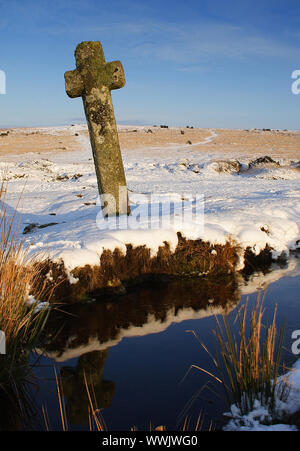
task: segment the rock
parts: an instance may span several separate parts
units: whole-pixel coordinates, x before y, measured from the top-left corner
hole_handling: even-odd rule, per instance
[[[200,172],[201,166],[198,164],[189,164],[188,169],[197,174]]]
[[[38,224],[36,223],[32,223],[28,224],[25,228],[24,227],[23,234],[26,234],[30,232],[34,229],[38,227]]]
[[[263,164],[270,164],[278,166],[280,166],[280,164],[272,159],[272,158],[268,156],[263,156],[265,157],[261,157],[254,160],[249,163],[249,169]]]
[[[57,181],[60,181],[69,180],[69,176],[65,174],[61,175],[58,175],[56,178]]]
[[[241,163],[239,161],[235,160],[232,161],[228,160],[216,160],[209,165],[212,169],[219,173],[229,173],[231,174],[235,173],[239,173],[242,167]]]
[[[74,174],[72,177],[73,180],[78,180],[81,176],[82,178],[82,174],[76,173],[78,174]]]
[[[192,145],[192,143],[189,139],[186,143],[186,144],[191,145]]]
[[[51,226],[59,224],[56,222],[52,222],[54,223],[48,223],[40,225],[41,224],[35,223],[31,223],[26,226],[23,231],[23,234],[27,234],[31,232],[32,230],[37,229],[35,228],[42,229]]]
[[[53,223],[48,223],[40,225],[37,226],[37,228],[41,229],[52,226],[59,224],[56,222],[51,222]]]

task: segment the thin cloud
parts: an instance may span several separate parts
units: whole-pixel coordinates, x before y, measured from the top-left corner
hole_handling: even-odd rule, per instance
[[[206,61],[211,57],[223,57],[231,59],[240,59],[254,57],[291,58],[299,55],[299,49],[291,45],[286,44],[279,41],[270,39],[260,35],[254,35],[241,28],[230,25],[202,25],[190,27],[181,24],[180,26],[167,26],[163,27],[164,32],[159,32],[152,37],[152,42],[144,42],[136,46],[132,51],[137,55],[160,60],[183,64],[190,63],[198,63],[202,61]]]
[[[211,69],[207,66],[195,65],[186,65],[188,66],[181,65],[176,68],[176,71],[186,73],[206,73]]]
[[[186,23],[179,23],[173,24],[161,22],[144,21],[136,22],[132,20],[123,20],[106,21],[104,26],[83,20],[80,24],[62,24],[58,26],[43,28],[38,31],[53,34],[76,34],[88,36],[99,36],[114,46],[120,46],[130,57],[147,59],[151,61],[165,61],[183,65],[200,64],[206,65],[217,58],[222,58],[238,60],[261,57],[285,59],[299,57],[299,49],[292,39],[287,41],[266,37],[261,33],[253,32],[238,26],[230,24],[200,23],[198,25]]]
[[[299,49],[290,38],[291,43],[266,37],[261,33],[253,32],[232,24],[201,23],[197,24],[160,22],[146,21],[118,20],[113,21],[105,20],[106,25],[100,26],[91,22],[82,21],[81,24],[73,25],[68,24],[59,26],[45,28],[41,31],[53,34],[73,34],[98,35],[108,40],[114,45],[122,45],[132,57],[139,57],[182,64],[198,64],[213,58],[241,59],[254,57],[291,58],[299,57]]]
[[[99,11],[95,2],[88,0],[84,3],[80,0],[52,0],[54,2],[42,1],[33,8],[27,8],[23,3],[16,0],[10,0],[10,13],[6,15],[3,25],[13,29],[15,22],[15,16],[24,17],[23,23],[28,29],[28,24],[35,24],[29,28],[36,34],[67,35],[87,36],[89,40],[97,36],[108,42],[113,46],[120,45],[129,56],[171,62],[184,65],[199,64],[208,64],[210,59],[217,58],[239,59],[256,57],[289,58],[299,57],[299,49],[291,36],[286,36],[287,41],[276,37],[272,38],[266,36],[263,30],[259,32],[230,23],[208,22],[202,19],[196,24],[192,18],[190,22],[172,22],[165,20],[153,20],[142,5],[138,15],[133,8],[130,12],[121,14],[118,9],[102,8],[101,15],[101,22],[99,26]],[[300,35],[296,29],[294,35],[296,40]],[[71,17],[65,13],[71,10]],[[135,7],[141,2],[134,2]],[[0,6],[4,1],[0,0]],[[106,6],[110,3],[105,1]]]

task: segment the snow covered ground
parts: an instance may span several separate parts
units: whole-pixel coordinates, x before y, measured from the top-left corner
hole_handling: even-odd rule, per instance
[[[125,250],[125,244],[130,242],[134,245],[146,244],[154,254],[166,240],[174,250],[177,243],[177,230],[189,239],[201,238],[212,243],[223,243],[231,237],[244,248],[249,246],[258,254],[267,244],[274,248],[275,257],[296,247],[300,236],[300,175],[299,162],[288,160],[276,160],[279,164],[270,162],[250,165],[256,158],[265,156],[258,153],[251,155],[232,156],[203,151],[218,135],[213,129],[205,140],[191,145],[176,145],[123,151],[123,157],[133,217],[117,231],[113,220],[105,221],[102,216],[98,198],[96,177],[89,140],[81,133],[86,127],[78,124],[71,130],[78,132],[78,150],[44,154],[31,153],[20,155],[3,156],[0,166],[1,171],[9,182],[6,201],[9,208],[17,206],[20,215],[20,232],[27,231],[23,237],[33,252],[56,260],[63,259],[69,271],[78,266],[99,264],[99,258],[104,248]],[[69,133],[71,127],[41,128],[40,133]],[[190,216],[196,196],[198,200],[198,214],[194,217]],[[149,229],[149,202],[158,207],[152,212],[151,225]],[[204,196],[204,218],[202,214],[201,195]],[[171,221],[169,213],[170,201],[174,204],[171,208]],[[185,217],[181,217],[183,202]]]

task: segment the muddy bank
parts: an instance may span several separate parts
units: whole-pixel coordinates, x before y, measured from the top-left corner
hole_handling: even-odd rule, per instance
[[[184,279],[189,278],[209,277],[213,283],[223,276],[233,275],[237,272],[240,250],[239,246],[232,242],[228,242],[224,245],[212,245],[201,240],[187,240],[178,233],[178,243],[175,252],[171,252],[168,242],[161,247],[155,257],[151,257],[149,249],[144,246],[134,248],[128,243],[126,256],[117,249],[113,252],[108,250],[104,251],[101,257],[99,266],[91,266],[77,267],[70,274],[62,263],[55,263],[48,260],[38,264],[40,268],[41,277],[32,288],[32,293],[46,293],[44,299],[41,295],[40,300],[46,300],[51,292],[51,302],[74,303],[87,301],[95,297],[124,295],[129,288],[151,281],[156,282],[167,281],[174,278]],[[267,271],[273,261],[270,247],[266,247],[257,257],[249,248],[244,251],[245,263],[242,273],[245,277],[255,271]]]
[[[48,260],[38,264],[40,268],[41,277],[38,283],[33,288],[33,292],[41,292],[41,284],[45,285],[43,290],[47,293],[52,292],[51,302],[78,302],[87,300],[89,296],[97,296],[103,294],[124,294],[129,287],[151,280],[162,280],[177,277],[196,277],[210,275],[215,277],[234,273],[239,259],[239,247],[233,243],[229,242],[224,245],[212,245],[201,240],[187,240],[178,233],[178,244],[174,253],[167,242],[160,247],[156,256],[152,257],[150,250],[144,246],[134,247],[127,243],[127,251],[125,255],[118,249],[113,252],[107,250],[103,252],[100,261],[100,266],[87,266],[73,269],[70,275],[62,263],[54,263]]]

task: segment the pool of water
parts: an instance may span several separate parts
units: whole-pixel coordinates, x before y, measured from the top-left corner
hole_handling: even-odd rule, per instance
[[[266,311],[265,316],[271,318],[275,305],[278,305],[278,326],[286,320],[285,341],[286,349],[284,358],[287,363],[291,363],[297,358],[289,352],[292,344],[291,333],[295,330],[300,330],[300,265],[297,259],[291,259],[288,268],[276,268],[265,276],[253,275],[248,282],[227,278],[213,281],[178,280],[143,285],[118,298],[103,299],[84,305],[75,305],[54,311],[50,316],[41,349],[31,355],[31,361],[34,365],[35,382],[32,392],[37,410],[46,409],[50,428],[54,430],[61,429],[61,424],[54,367],[62,382],[69,428],[77,430],[89,429],[88,414],[88,404],[83,374],[87,374],[94,390],[98,406],[103,408],[102,415],[109,430],[129,430],[134,426],[141,430],[148,430],[152,426],[165,425],[168,430],[177,430],[182,427],[185,417],[189,416],[192,430],[201,411],[205,429],[212,421],[217,429],[222,423],[222,414],[227,408],[222,391],[210,377],[191,366],[196,365],[209,371],[216,372],[210,358],[195,336],[214,352],[215,339],[212,332],[216,324],[216,315],[227,314],[233,319],[237,308],[248,299],[249,309],[256,304],[257,289],[262,289],[265,296],[264,304]]]

